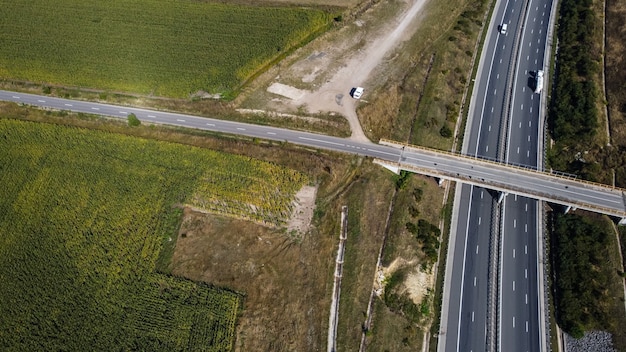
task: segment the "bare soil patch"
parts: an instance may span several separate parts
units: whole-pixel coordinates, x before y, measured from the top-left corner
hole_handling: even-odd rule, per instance
[[[286,112],[304,109],[310,113],[336,112],[347,118],[352,131],[352,139],[367,141],[355,110],[358,102],[349,96],[350,88],[358,86],[366,86],[365,101],[369,90],[373,92],[376,86],[376,76],[382,74],[376,70],[381,64],[394,59],[394,50],[410,37],[417,27],[426,0],[385,0],[375,5],[355,20],[336,31],[332,31],[313,43],[297,51],[293,56],[258,80],[256,89],[250,89],[241,100],[243,107],[282,111]]]
[[[293,213],[287,224],[287,233],[300,237],[307,233],[309,229],[315,208],[315,200],[317,191],[317,187],[313,186],[308,186],[304,185],[301,189],[295,196]]]
[[[186,209],[172,262],[172,273],[219,286],[225,286],[245,293],[244,310],[240,318],[237,329],[236,351],[316,351],[325,348],[326,329],[323,322],[327,321],[329,298],[327,294],[329,282],[327,273],[333,247],[329,237],[305,236],[300,243],[296,243],[282,233],[250,222],[200,213]]]

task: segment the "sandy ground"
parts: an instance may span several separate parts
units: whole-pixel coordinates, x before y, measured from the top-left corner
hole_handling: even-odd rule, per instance
[[[351,139],[361,141],[368,141],[362,129],[356,113],[357,100],[353,99],[349,94],[352,87],[365,86],[365,92],[362,99],[367,99],[368,89],[365,84],[377,66],[384,62],[387,56],[414,32],[419,15],[427,0],[408,0],[406,10],[399,16],[397,21],[383,28],[376,37],[371,36],[361,37],[354,35],[343,44],[324,47],[292,65],[292,72],[301,72],[300,80],[304,83],[310,83],[311,89],[300,89],[289,85],[282,81],[281,75],[276,76],[274,82],[266,90],[282,97],[281,103],[292,107],[299,108],[305,107],[309,113],[328,112],[336,112],[345,116],[349,123],[352,131]],[[314,83],[321,77],[328,77],[322,84]],[[354,47],[356,41],[359,48],[356,52],[350,52]],[[354,22],[357,27],[362,25],[361,19]],[[343,50],[351,50],[339,55]],[[337,69],[336,59],[340,61]]]
[[[294,209],[292,215],[287,224],[287,229],[288,233],[294,232],[299,238],[308,232],[312,220],[315,207],[315,202],[317,190],[317,187],[305,185],[296,193],[294,203]]]

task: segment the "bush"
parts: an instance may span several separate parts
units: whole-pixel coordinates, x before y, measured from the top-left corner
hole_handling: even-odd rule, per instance
[[[446,125],[448,124],[444,124],[440,130],[440,135],[445,138],[451,138],[453,134],[452,130]]]
[[[132,127],[139,126],[141,123],[141,121],[137,118],[135,114],[132,113],[128,115],[128,125]]]

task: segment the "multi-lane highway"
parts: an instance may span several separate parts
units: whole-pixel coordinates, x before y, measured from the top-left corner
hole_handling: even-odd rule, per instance
[[[506,197],[501,204],[497,204],[492,194],[481,188],[464,186],[457,190],[455,210],[456,227],[453,234],[447,263],[452,272],[446,276],[449,291],[445,297],[448,307],[442,312],[444,325],[440,342],[440,351],[474,351],[495,350],[518,351],[539,351],[545,349],[541,307],[537,260],[538,236],[542,224],[537,222],[539,211],[537,201],[518,196]],[[481,59],[477,83],[472,99],[463,152],[532,167],[541,167],[541,132],[539,95],[534,94],[529,73],[543,68],[544,49],[552,1],[528,0],[497,1]],[[499,33],[500,24],[507,24],[507,33]]]
[[[509,350],[508,346],[515,346],[514,351],[522,351],[547,350],[542,290],[545,283],[542,278],[543,267],[538,260],[543,253],[541,205],[535,200],[524,197],[508,197],[503,201],[499,288],[499,342],[500,350]],[[530,0],[520,33],[518,54],[511,100],[505,161],[534,167],[543,168],[542,152],[543,123],[541,99],[545,94],[535,94],[533,90],[534,80],[530,73],[544,69],[544,62],[548,29],[552,5],[552,0]]]

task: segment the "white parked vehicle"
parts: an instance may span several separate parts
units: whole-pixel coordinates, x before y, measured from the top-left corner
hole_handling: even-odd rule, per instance
[[[354,87],[356,88],[352,88],[350,94],[354,99],[360,99],[364,91],[364,88],[360,87]]]

